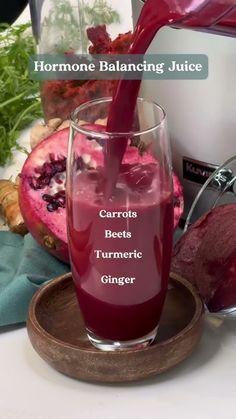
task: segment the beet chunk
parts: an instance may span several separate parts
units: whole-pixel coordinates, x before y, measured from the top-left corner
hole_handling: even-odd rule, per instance
[[[215,292],[212,298],[208,301],[207,305],[210,311],[215,312],[228,307],[235,306],[236,304],[236,251],[232,256],[231,261],[229,260],[226,267],[225,271],[225,275],[222,279],[221,283]]]
[[[197,222],[193,224],[174,246],[171,270],[176,273],[182,276],[190,282],[196,286],[195,269],[195,259],[200,245],[202,241],[207,229],[211,219],[214,215],[212,211],[210,211],[203,215]]]
[[[216,311],[236,304],[236,204],[230,204],[217,207],[204,214],[197,222],[192,225],[176,244],[173,252],[172,271],[184,277],[196,286],[196,287],[211,311]]]
[[[194,265],[196,282],[197,286],[207,305],[211,311],[217,311],[221,309],[232,305],[236,305],[236,204],[218,206],[217,211],[213,209],[214,216],[209,224],[204,237],[200,245],[196,256]]]

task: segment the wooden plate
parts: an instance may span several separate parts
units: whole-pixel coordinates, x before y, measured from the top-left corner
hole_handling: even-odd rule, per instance
[[[104,352],[93,347],[87,339],[83,322],[75,295],[71,274],[67,274],[48,283],[37,292],[32,300],[29,310],[27,325],[29,337],[34,348],[44,360],[57,370],[69,376],[83,380],[107,382],[123,382],[143,379],[163,372],[173,367],[188,357],[193,351],[199,341],[202,333],[203,315],[203,304],[193,287],[185,280],[172,274],[168,293],[162,317],[157,340],[150,346],[144,349],[112,352]]]

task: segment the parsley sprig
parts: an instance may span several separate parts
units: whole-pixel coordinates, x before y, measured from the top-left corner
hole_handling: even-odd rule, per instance
[[[25,128],[35,119],[42,116],[41,106],[39,96],[39,87],[37,82],[29,79],[28,70],[28,59],[34,52],[35,45],[32,35],[27,33],[30,24],[24,24],[16,26],[9,26],[1,23],[0,28],[0,166],[3,166],[11,160],[13,149],[18,149],[22,151],[22,147],[17,142],[20,132]]]

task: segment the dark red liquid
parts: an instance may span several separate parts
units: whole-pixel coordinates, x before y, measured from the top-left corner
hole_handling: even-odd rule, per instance
[[[147,178],[141,189],[136,191],[132,187],[133,178],[128,170],[124,175],[119,175],[119,186],[113,192],[113,200],[108,203],[102,196],[98,197],[96,180],[91,180],[91,172],[80,173],[74,179],[73,190],[77,192],[77,199],[74,192],[68,204],[69,212],[69,242],[73,276],[80,306],[87,328],[92,331],[95,335],[112,340],[129,340],[139,338],[149,333],[156,328],[159,322],[167,287],[171,255],[173,224],[173,208],[171,192],[161,192],[159,171],[152,171],[151,178]],[[129,210],[130,217],[117,216],[113,218],[100,216],[100,210],[104,216],[106,211],[127,213]],[[119,233],[120,237],[107,237],[108,232]],[[128,252],[128,258],[113,257],[113,255],[123,255]],[[140,178],[144,179],[142,175],[144,169],[140,166]],[[96,170],[93,175],[96,179]],[[99,250],[104,252],[103,257]],[[123,278],[129,278],[128,282]]]

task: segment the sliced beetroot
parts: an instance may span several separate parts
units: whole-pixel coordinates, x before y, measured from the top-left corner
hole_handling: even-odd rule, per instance
[[[175,245],[173,251],[171,270],[176,273],[182,276],[196,286],[195,269],[195,259],[200,245],[208,227],[211,217],[213,216],[212,211],[210,211],[205,214],[195,223],[187,230],[178,241]]]
[[[213,216],[210,221],[204,237],[199,247],[195,260],[195,274],[197,287],[211,310],[217,310],[236,303],[236,227],[236,204],[232,204],[221,206],[212,210]]]
[[[224,276],[215,292],[213,296],[207,303],[209,310],[214,312],[229,307],[236,305],[236,252],[233,252],[232,257],[228,259],[227,265],[225,269]]]
[[[236,304],[236,204],[230,204],[217,207],[211,210],[200,218],[197,222],[192,225],[176,244],[174,248],[171,270],[176,273],[184,277],[195,285],[211,311],[217,311],[225,307]]]

